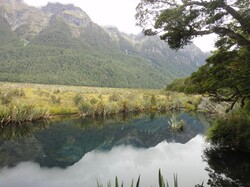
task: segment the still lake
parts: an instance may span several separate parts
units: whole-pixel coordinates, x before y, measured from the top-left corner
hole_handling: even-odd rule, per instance
[[[173,181],[173,174],[177,173],[180,187],[193,187],[197,184],[201,184],[204,180],[204,186],[236,186],[249,184],[249,158],[242,156],[235,156],[224,155],[210,148],[209,144],[205,142],[204,133],[206,132],[208,125],[205,119],[200,115],[191,113],[179,112],[181,113],[157,114],[146,114],[123,116],[115,116],[105,119],[59,119],[51,122],[14,126],[10,126],[0,129],[0,187],[97,187],[97,180],[106,186],[109,180],[114,184],[115,177],[118,176],[119,180],[124,182],[124,186],[130,186],[132,178],[136,181],[140,174],[141,179],[140,186],[145,187],[158,186],[158,172],[160,168],[162,173],[172,187]],[[172,131],[169,124],[174,117],[185,122],[184,130],[180,133]]]

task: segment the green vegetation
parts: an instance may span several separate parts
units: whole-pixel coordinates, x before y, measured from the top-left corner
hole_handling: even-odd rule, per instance
[[[219,118],[214,121],[208,131],[207,135],[207,139],[211,141],[213,144],[218,145],[223,148],[232,149],[237,151],[246,152],[250,152],[250,115],[249,111],[246,111],[241,109],[234,112],[227,114],[226,118]]]
[[[165,180],[162,174],[161,175],[161,170],[159,170],[158,175],[158,177],[159,187],[170,187],[170,186],[167,180],[166,179],[166,183]],[[174,183],[173,187],[178,187],[179,185],[178,186],[178,181],[177,174],[174,174]],[[118,179],[118,178],[116,175],[115,182],[115,187],[120,187]],[[136,187],[139,187],[140,185],[140,176],[139,176],[136,183]],[[97,182],[97,187],[104,187],[98,180]],[[107,184],[107,187],[112,187],[110,180]],[[134,181],[133,179],[130,186],[133,187],[134,187]],[[203,183],[200,185],[195,185],[198,187],[203,187]],[[124,187],[123,183],[122,181],[121,187]]]
[[[236,0],[233,6],[226,1],[217,0],[206,2],[193,1],[173,2],[169,4],[169,8],[160,11],[162,1],[150,1],[146,0],[141,2],[137,8],[137,14],[138,24],[144,27],[148,21],[149,13],[154,15],[150,15],[155,17],[154,29],[159,29],[164,28],[164,33],[160,39],[167,41],[171,48],[176,49],[180,49],[185,45],[189,44],[194,37],[205,35],[213,33],[218,34],[219,39],[216,41],[215,45],[218,49],[207,59],[207,63],[185,80],[177,80],[167,87],[168,90],[183,91],[188,93],[207,94],[217,101],[226,101],[232,103],[228,111],[240,100],[242,107],[246,100],[250,98],[249,78],[250,72],[250,42],[249,37],[250,33],[249,10],[249,1]],[[145,30],[145,34],[150,35],[154,35],[158,33],[152,29]],[[150,8],[155,8],[153,12],[143,10]],[[152,14],[159,10],[160,14]]]
[[[186,45],[191,43],[194,37],[206,35],[214,33],[219,35],[220,39],[216,44],[229,49],[236,44],[250,50],[250,46],[249,35],[250,31],[249,10],[250,3],[246,0],[237,0],[233,3],[224,0],[202,1],[197,1],[193,0],[187,1],[176,1],[172,0],[164,2],[160,0],[142,0],[137,7],[137,24],[142,27],[146,35],[157,35],[160,31],[161,39],[167,41],[169,45],[172,49],[179,49]]]
[[[220,50],[215,52],[212,56],[207,59],[207,64],[201,67],[198,71],[194,73],[188,78],[186,80],[182,79],[174,81],[172,84],[167,86],[167,90],[172,90],[189,93],[193,93],[206,94],[211,97],[215,101],[221,102],[222,101],[230,102],[231,106],[226,110],[228,111],[232,109],[237,102],[240,102],[242,107],[245,105],[246,101],[250,99],[250,86],[249,88],[250,81],[249,77],[250,73],[250,52],[242,48],[236,51],[231,51],[229,52]]]
[[[201,101],[201,96],[189,96],[181,93],[163,92],[159,90],[108,88],[86,87],[69,86],[49,85],[28,84],[14,83],[0,83],[0,102],[1,104],[0,111],[2,124],[13,122],[18,123],[24,121],[31,121],[43,118],[48,118],[48,116],[61,115],[93,116],[100,116],[105,117],[113,114],[137,112],[162,112],[181,109],[188,110],[194,110]]]
[[[18,140],[25,137],[34,135],[35,132],[38,132],[43,131],[49,128],[49,122],[48,124],[46,120],[45,122],[43,119],[42,123],[38,123],[31,125],[28,123],[23,123],[20,125],[12,124],[6,125],[2,128],[0,128],[0,137],[4,140]]]
[[[227,115],[225,115],[214,122],[208,133],[208,138],[214,144],[231,149],[249,152],[250,148],[250,130],[249,109],[237,109],[231,111],[234,107],[239,105],[243,108],[250,99],[250,42],[249,1],[243,0],[237,0],[232,4],[227,1],[222,0],[206,1],[173,1],[165,2],[169,5],[164,8],[165,4],[160,1],[143,0],[137,7],[137,16],[138,24],[145,29],[144,32],[147,35],[156,35],[160,31],[164,30],[161,39],[167,41],[170,47],[177,50],[190,43],[194,37],[201,36],[213,33],[218,34],[218,39],[215,44],[217,48],[207,60],[206,64],[199,68],[199,70],[186,79],[180,79],[167,86],[167,90],[177,91],[192,94],[204,94],[211,97],[212,101],[222,102],[222,101],[231,103],[226,112],[232,111]],[[153,28],[147,29],[149,20],[150,22],[153,15],[155,21]]]
[[[18,123],[20,124],[24,122],[30,122],[42,119],[44,119],[48,118],[48,113],[46,110],[37,108],[36,109],[33,105],[21,104],[13,105],[11,105],[7,107],[5,106],[1,106],[0,109],[0,123],[1,125],[5,125],[9,123]]]
[[[172,131],[175,132],[179,132],[183,131],[185,123],[183,120],[178,120],[176,113],[175,115],[174,113],[168,122],[170,125]]]
[[[72,85],[86,86],[140,88],[161,88],[175,78],[186,76],[197,70],[197,63],[202,64],[207,56],[194,46],[177,53],[171,50],[161,41],[157,38],[149,39],[143,36],[130,36],[111,29],[105,29],[92,22],[90,18],[79,8],[71,8],[66,5],[56,4],[50,4],[41,10],[26,5],[22,7],[23,2],[18,4],[18,15],[25,15],[25,18],[21,16],[16,16],[14,21],[10,12],[16,13],[11,4],[7,1],[1,3],[0,14],[8,16],[9,22],[3,17],[0,18],[0,81],[13,82],[23,82],[47,84]],[[14,31],[10,28],[17,27]],[[10,10],[4,10],[6,6]],[[52,10],[58,9],[56,13]]]

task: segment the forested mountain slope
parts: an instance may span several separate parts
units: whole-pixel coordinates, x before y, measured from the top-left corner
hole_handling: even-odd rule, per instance
[[[189,46],[178,52],[170,50],[166,43],[162,42],[156,37],[146,37],[142,35],[129,35],[120,32],[115,28],[104,28],[94,23],[88,15],[81,9],[72,5],[64,5],[57,3],[49,3],[47,6],[40,9],[33,7],[27,5],[20,0],[0,0],[0,81],[28,82],[52,84],[84,85],[93,86],[126,87],[161,88],[174,79],[188,75],[197,70],[200,65],[203,64],[207,55],[195,46]]]

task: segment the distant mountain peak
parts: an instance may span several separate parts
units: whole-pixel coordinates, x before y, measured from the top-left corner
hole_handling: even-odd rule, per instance
[[[67,4],[55,3],[51,3],[49,2],[46,6],[42,8],[43,11],[49,13],[54,14],[58,14],[66,10],[73,11],[79,11],[83,12],[81,8],[77,7],[76,7],[72,4]]]
[[[10,3],[8,4],[15,3],[23,3],[23,0],[0,0],[1,3]]]
[[[147,37],[142,34],[138,35],[127,34],[119,31],[116,27],[110,26],[103,28],[91,21],[90,17],[80,8],[76,7],[72,4],[49,3],[42,9],[30,6],[21,0],[0,0],[0,81],[14,81],[46,83],[97,86],[128,87],[161,88],[175,78],[186,77],[198,69],[198,66],[205,62],[206,55],[194,46],[190,46],[177,52],[170,49],[166,43],[160,40],[157,36],[151,37]]]
[[[42,11],[48,14],[53,15],[59,15],[69,24],[73,24],[78,27],[80,26],[84,26],[84,27],[90,24],[92,21],[88,15],[82,9],[78,7],[76,7],[72,4],[51,3],[50,3],[48,3],[44,8],[43,6]],[[78,33],[79,33],[79,31],[77,31]],[[73,29],[75,29],[74,27]]]

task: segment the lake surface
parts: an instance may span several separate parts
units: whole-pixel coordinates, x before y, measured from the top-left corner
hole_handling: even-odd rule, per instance
[[[63,119],[52,122],[46,123],[23,125],[17,127],[11,126],[0,129],[0,187],[96,187],[97,180],[106,186],[109,179],[114,184],[115,176],[118,176],[119,180],[124,182],[124,186],[130,186],[131,180],[137,180],[138,176],[141,175],[141,187],[158,186],[158,172],[159,168],[172,187],[173,181],[173,174],[178,173],[179,187],[193,187],[197,184],[201,184],[203,180],[206,186],[246,186],[249,184],[250,169],[249,157],[244,155],[235,155],[211,148],[209,144],[204,141],[204,134],[207,128],[206,120],[200,115],[183,113],[159,115],[155,114],[147,115],[146,114],[125,116],[116,116],[106,119]],[[184,131],[180,133],[172,131],[169,124],[170,118],[174,116],[179,120],[185,121]]]

